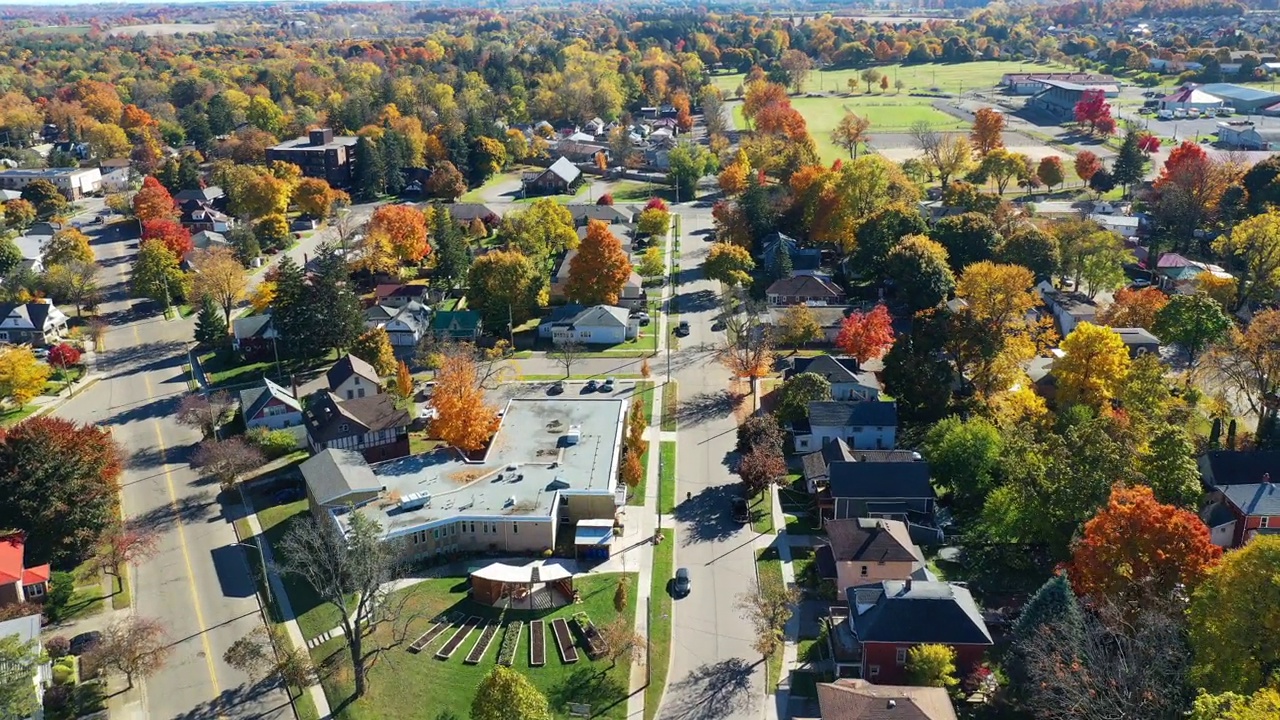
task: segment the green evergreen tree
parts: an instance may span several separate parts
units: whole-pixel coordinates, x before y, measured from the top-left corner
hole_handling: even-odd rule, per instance
[[[188,153],[183,155],[178,165],[176,183],[179,190],[195,190],[201,188],[201,178],[198,164],[196,157],[193,153]]]
[[[408,163],[408,148],[406,140],[402,134],[394,130],[386,129],[378,145],[381,156],[384,175],[386,192],[392,195],[398,195],[403,192],[406,182],[403,169]]]
[[[256,258],[262,254],[261,246],[251,222],[242,221],[231,228],[226,237],[241,263],[247,266]]]
[[[788,243],[780,241],[777,253],[776,272],[776,278],[781,279],[790,277],[794,269],[793,261]]]
[[[211,296],[205,295],[202,299],[200,308],[195,325],[195,338],[198,343],[207,346],[216,346],[223,342],[227,335],[227,327],[224,316]]]
[[[11,238],[5,237],[0,239],[0,275],[6,275],[21,263],[23,259],[22,251]]]
[[[433,277],[437,285],[446,289],[450,289],[467,274],[471,263],[471,257],[466,245],[461,228],[453,218],[447,206],[436,204],[434,216],[434,227],[432,228],[433,250],[436,256],[436,266]]]
[[[231,132],[236,127],[235,111],[233,106],[223,93],[218,93],[210,98],[207,104],[207,118],[209,129],[214,136],[223,135]]]
[[[1126,134],[1112,167],[1112,174],[1115,182],[1123,186],[1127,196],[1131,187],[1141,182],[1144,174],[1146,159],[1138,144],[1137,134],[1131,131]]]
[[[1080,657],[1085,635],[1085,620],[1077,599],[1065,575],[1058,574],[1048,580],[1032,597],[1024,608],[1012,630],[1010,651],[1007,657],[1006,668],[1016,690],[1032,680],[1025,662],[1027,650],[1046,632],[1056,639],[1055,645],[1064,658]]]
[[[278,335],[278,343],[281,353],[293,357],[301,357],[318,354],[322,349],[312,335],[313,327],[310,294],[302,268],[286,254],[278,264],[276,271],[276,293],[271,305],[273,327]]]
[[[739,200],[739,206],[757,252],[760,250],[759,245],[763,238],[775,229],[777,221],[777,212],[769,198],[768,191],[760,182],[756,174],[749,174],[746,188]]]
[[[369,138],[361,136],[356,145],[354,156],[355,165],[353,183],[353,196],[360,201],[372,201],[385,192],[386,188],[386,175],[383,156],[378,147]]]
[[[320,248],[315,260],[316,271],[310,285],[311,341],[316,350],[338,349],[343,350],[349,348],[364,331],[363,318],[360,299],[350,287],[348,265],[332,246],[325,245]]]

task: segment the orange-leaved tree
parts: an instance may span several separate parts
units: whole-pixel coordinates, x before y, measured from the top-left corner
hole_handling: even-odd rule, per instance
[[[1004,146],[1002,135],[1006,122],[1004,114],[998,110],[990,108],[981,108],[975,115],[973,126],[971,132],[971,139],[974,147],[980,155],[984,156],[996,149]]]
[[[427,240],[427,230],[426,219],[423,213],[408,205],[384,205],[375,210],[370,220],[368,234],[384,233],[396,257],[405,262],[418,263],[430,250]]]
[[[595,305],[599,304],[616,305],[624,285],[632,271],[632,266],[617,237],[613,235],[604,222],[591,220],[585,239],[581,242],[576,255],[571,259],[565,293],[571,300],[586,305]]]
[[[1098,319],[1104,324],[1114,328],[1143,328],[1149,330],[1154,326],[1156,314],[1169,303],[1169,298],[1165,293],[1153,287],[1138,289],[1125,288],[1115,292],[1113,304],[1104,310]]]
[[[1152,597],[1163,597],[1176,589],[1193,590],[1221,558],[1222,549],[1212,543],[1208,529],[1195,513],[1157,501],[1151,488],[1144,485],[1125,487],[1118,485],[1112,489],[1109,503],[1085,524],[1083,535],[1075,547],[1068,568],[1068,576],[1077,594],[1124,604]]]
[[[190,232],[178,222],[170,218],[159,218],[143,222],[142,227],[142,242],[160,241],[180,260],[193,250],[193,244]]]
[[[843,320],[835,345],[844,353],[855,358],[861,363],[880,357],[893,344],[894,336],[891,317],[886,307],[881,303],[868,313],[854,312]]]
[[[155,177],[149,176],[144,179],[141,189],[134,195],[132,203],[134,215],[142,222],[158,219],[172,219],[178,216],[177,204],[167,190]]]
[[[474,356],[467,348],[454,352],[444,353],[435,377],[436,385],[432,401],[438,415],[432,420],[429,430],[431,435],[458,449],[469,452],[483,448],[497,430],[499,423],[496,407],[486,403],[483,389],[477,381],[477,368]]]

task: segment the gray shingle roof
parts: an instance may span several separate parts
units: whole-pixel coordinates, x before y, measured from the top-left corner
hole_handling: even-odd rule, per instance
[[[1237,519],[1226,502],[1219,501],[1206,506],[1200,513],[1200,518],[1208,528],[1215,528],[1229,523]]]
[[[832,683],[820,683],[816,686],[821,714],[823,720],[956,720],[957,716],[947,691],[943,688],[875,685],[860,679],[839,679]]]
[[[325,374],[329,389],[336,390],[339,386],[353,375],[358,375],[371,381],[374,386],[378,385],[380,377],[371,364],[349,353],[337,361]]]
[[[1220,490],[1232,504],[1241,510],[1244,514],[1252,516],[1271,516],[1280,515],[1280,490],[1274,482],[1222,486]]]
[[[301,411],[301,406],[297,399],[285,388],[264,377],[261,385],[240,391],[240,403],[245,421],[253,419],[266,405],[273,398],[277,399],[295,411]]]
[[[547,170],[557,176],[566,182],[571,183],[578,179],[582,174],[581,170],[565,157],[562,156],[553,163]]]
[[[789,297],[824,298],[833,302],[842,299],[844,295],[843,291],[833,283],[825,281],[818,277],[810,275],[797,275],[777,280],[768,287],[765,294]]]
[[[931,581],[884,581],[878,584],[852,587],[847,590],[847,598],[851,609],[865,604],[871,607],[852,618],[860,642],[922,643],[989,645],[994,643],[969,589],[951,583]]]
[[[359,451],[326,449],[303,463],[299,468],[315,502],[321,505],[331,504],[352,493],[378,491],[382,486],[380,480],[376,477]]]
[[[910,539],[905,523],[891,520],[860,518],[829,520],[825,524],[834,559],[838,561],[897,562],[922,562],[923,558]]]
[[[820,401],[810,403],[808,407],[809,415],[809,423],[811,427],[839,427],[854,426],[897,427],[896,402],[868,401],[861,402],[849,401]]]
[[[826,378],[831,384],[844,383],[856,383],[869,387],[880,389],[880,384],[874,373],[862,369],[855,358],[839,356],[823,355],[809,358],[796,358],[793,362],[793,373],[814,373]]]
[[[930,481],[930,468],[927,462],[839,462],[830,464],[828,470],[830,491],[833,497],[882,500],[931,499],[936,497]]]

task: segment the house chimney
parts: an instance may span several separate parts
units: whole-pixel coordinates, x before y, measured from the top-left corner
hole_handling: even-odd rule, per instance
[[[911,577],[906,577],[904,585],[904,592],[910,592],[912,588],[913,581]]]
[[[1272,484],[1271,477],[1269,472],[1264,472],[1262,479],[1262,484],[1269,486]]]

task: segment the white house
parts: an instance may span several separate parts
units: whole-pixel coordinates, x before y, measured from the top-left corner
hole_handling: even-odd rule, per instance
[[[809,418],[794,422],[791,427],[797,452],[809,452],[822,448],[827,441],[842,440],[853,450],[864,449],[883,450],[894,449],[896,442],[897,414],[895,402],[870,401],[862,402],[840,401],[821,401],[808,404]]]
[[[34,646],[34,654],[36,658],[44,658],[43,662],[38,659],[30,670],[31,691],[35,699],[36,713],[28,718],[38,720],[44,716],[41,706],[45,688],[52,683],[51,665],[44,653],[41,641],[41,616],[38,612],[28,616],[0,622],[0,638],[16,637],[19,643]],[[7,674],[18,669],[2,668]],[[17,720],[28,720],[26,717]]]
[[[1135,216],[1094,213],[1089,215],[1089,219],[1095,222],[1104,229],[1112,231],[1124,238],[1134,237],[1138,235],[1141,224],[1141,218]]]
[[[105,192],[113,193],[131,190],[134,182],[131,160],[127,158],[112,158],[100,162],[101,182],[101,189]]]
[[[258,386],[242,390],[239,395],[240,404],[246,428],[254,428],[261,427],[273,430],[294,427],[301,427],[303,423],[302,407],[300,403],[287,388],[281,386],[264,377]]]
[[[67,330],[68,317],[47,299],[43,299],[25,303],[0,303],[0,341],[16,344],[29,344],[34,347],[44,347],[59,342]]]
[[[810,358],[798,357],[794,359],[792,368],[786,372],[787,379],[799,373],[813,373],[825,378],[830,383],[833,401],[873,401],[879,399],[882,387],[875,373],[862,369],[855,358],[822,355]]]
[[[86,195],[97,193],[101,188],[102,175],[99,168],[49,168],[47,169],[10,169],[0,172],[0,187],[12,190],[21,190],[31,183],[40,180],[46,180],[53,184],[68,200],[75,201]]]
[[[1042,282],[1035,288],[1055,319],[1060,336],[1064,337],[1074,330],[1076,326],[1082,322],[1096,323],[1096,317],[1100,310],[1097,303],[1083,295],[1071,292],[1061,292],[1055,289],[1048,282]]]
[[[340,399],[347,400],[366,397],[368,395],[375,395],[381,393],[381,379],[376,370],[367,362],[351,354],[347,354],[338,360],[326,374],[329,389]]]
[[[539,337],[551,339],[554,344],[573,342],[594,345],[614,345],[636,337],[639,332],[639,319],[630,317],[627,309],[614,306],[599,305],[586,308],[570,305],[559,309],[539,326]]]
[[[429,312],[422,304],[415,302],[411,302],[396,310],[382,325],[383,329],[387,332],[391,345],[395,347],[414,347],[429,327]]]

